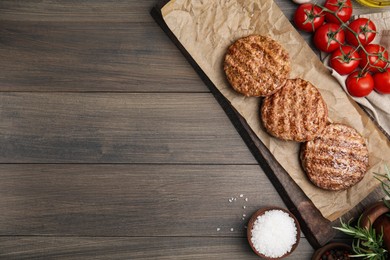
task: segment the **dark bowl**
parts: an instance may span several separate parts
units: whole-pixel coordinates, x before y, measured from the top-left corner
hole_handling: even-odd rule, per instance
[[[383,201],[378,201],[369,207],[362,213],[360,223],[359,223],[361,227],[368,229],[372,226],[376,230],[377,234],[383,233],[383,237],[384,247],[388,250],[390,250],[390,217],[386,215],[390,214],[390,210]]]
[[[277,259],[281,259],[290,255],[297,247],[299,243],[300,239],[300,235],[301,231],[299,223],[296,218],[292,213],[285,209],[278,207],[266,207],[258,210],[252,215],[248,223],[247,228],[247,238],[250,245],[250,246],[255,253],[262,258],[272,260]],[[271,210],[280,210],[287,213],[294,221],[297,229],[296,243],[293,245],[290,251],[281,256],[276,258],[268,257],[257,251],[253,244],[251,239],[253,226],[258,216],[262,215],[266,212]]]
[[[323,255],[328,251],[331,250],[343,250],[352,253],[352,247],[346,244],[337,242],[332,242],[334,243],[330,243],[316,250],[313,255],[311,259],[314,260],[321,260]]]

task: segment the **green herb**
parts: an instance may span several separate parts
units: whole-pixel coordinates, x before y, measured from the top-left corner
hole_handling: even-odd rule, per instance
[[[341,227],[335,227],[335,229],[339,230],[348,235],[352,236],[354,239],[352,246],[352,248],[355,254],[350,257],[362,257],[363,259],[378,260],[387,260],[387,251],[383,247],[383,229],[381,234],[376,234],[375,228],[374,230],[371,225],[368,229],[359,227],[361,226],[359,225],[361,216],[358,221],[358,226],[353,226],[349,223],[351,222],[345,223],[340,219]]]
[[[345,223],[340,219],[341,227],[333,227],[338,230],[339,230],[348,235],[352,236],[354,239],[352,246],[353,251],[355,254],[349,257],[359,257],[363,259],[374,260],[386,260],[388,256],[388,252],[384,249],[383,240],[383,227],[381,231],[381,234],[377,234],[375,230],[370,223],[369,228],[360,227],[360,221],[362,216],[359,216],[358,222],[356,226],[351,226],[350,221],[347,223]],[[390,197],[390,170],[385,164],[385,174],[375,173],[375,178],[381,182],[381,186],[383,191],[387,197]],[[386,206],[390,209],[390,201],[385,199],[384,197],[383,201]]]
[[[375,176],[375,178],[381,182],[382,189],[386,196],[389,197],[390,197],[390,186],[389,182],[385,182],[385,181]],[[375,175],[382,177],[387,179],[387,181],[390,181],[390,171],[386,164],[384,167],[386,172],[387,173],[383,174],[375,173]],[[390,209],[390,201],[385,199],[383,199],[384,204]]]

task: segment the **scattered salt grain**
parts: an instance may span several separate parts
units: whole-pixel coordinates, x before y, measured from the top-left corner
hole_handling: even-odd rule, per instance
[[[230,231],[233,232],[234,230],[234,228],[231,228]]]
[[[248,198],[245,198],[245,201],[248,201]]]
[[[220,231],[222,229],[218,228],[217,227],[217,231]]]
[[[281,210],[270,210],[259,216],[255,221],[251,232],[252,234],[251,241],[255,249],[260,253],[268,257],[276,258],[280,257],[289,252],[290,252],[293,246],[296,242],[297,228],[295,224],[294,219],[290,217],[287,213]]]
[[[241,199],[243,196],[243,194],[242,194],[239,195]]]
[[[244,204],[243,209],[246,209],[246,206]]]

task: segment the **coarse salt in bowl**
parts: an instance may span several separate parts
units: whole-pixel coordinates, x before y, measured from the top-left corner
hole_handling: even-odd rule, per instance
[[[281,259],[291,254],[298,245],[300,237],[300,227],[298,221],[292,213],[284,209],[277,207],[269,207],[258,210],[254,213],[248,223],[247,235],[250,246],[256,254],[265,259]]]

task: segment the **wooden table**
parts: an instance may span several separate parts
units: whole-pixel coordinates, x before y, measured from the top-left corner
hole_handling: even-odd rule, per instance
[[[0,259],[258,259],[249,247],[245,235],[245,226],[250,215],[260,207],[271,205],[285,207],[280,197],[218,103],[176,47],[153,20],[149,13],[157,0],[85,0],[69,1],[1,0],[0,6]],[[310,259],[313,249],[302,234],[300,245],[289,259]],[[290,18],[296,7],[291,1],[277,0],[284,13]],[[358,7],[358,12],[372,12],[378,10]]]

